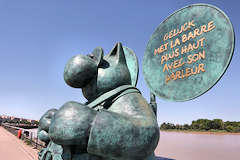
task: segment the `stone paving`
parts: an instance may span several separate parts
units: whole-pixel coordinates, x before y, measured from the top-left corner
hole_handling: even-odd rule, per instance
[[[37,156],[38,150],[35,149],[31,146],[26,145],[23,141],[19,139],[6,130],[4,128],[0,127],[0,159],[3,160],[37,160],[38,158]]]

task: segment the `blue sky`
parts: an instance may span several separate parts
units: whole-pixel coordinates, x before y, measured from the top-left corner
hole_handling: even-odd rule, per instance
[[[239,102],[240,96],[239,73],[240,63],[238,35],[239,35],[239,2],[232,0],[199,1],[181,0],[168,0],[162,1],[158,0],[106,1],[85,1],[73,0],[69,1],[59,0],[54,0],[50,1],[44,0],[23,0],[19,1],[4,0],[0,0],[0,110],[0,114],[4,114],[33,119],[39,119],[44,112],[51,108],[58,108],[66,102],[72,100],[80,102],[86,101],[82,94],[81,90],[72,88],[66,85],[63,79],[63,70],[66,63],[71,57],[79,53],[86,54],[91,52],[95,47],[100,46],[104,48],[105,54],[109,52],[116,42],[121,42],[126,46],[134,50],[139,59],[140,69],[139,79],[137,87],[140,89],[144,97],[149,100],[149,90],[144,80],[141,67],[144,50],[151,35],[160,23],[172,13],[176,10],[193,3],[207,3],[215,5],[224,11],[229,17],[232,22],[235,29],[236,41],[235,52],[231,64],[222,79],[209,91],[200,97],[190,101],[184,102],[169,102],[157,98],[158,108],[158,123],[167,122],[185,124],[199,118],[207,118],[209,119],[220,118],[224,120],[240,121],[240,107]]]

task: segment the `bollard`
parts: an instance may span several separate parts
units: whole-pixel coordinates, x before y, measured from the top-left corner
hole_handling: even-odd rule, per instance
[[[38,147],[38,137],[37,135],[36,142],[35,148],[37,149]]]
[[[20,139],[21,139],[22,131],[20,128],[18,131],[18,133],[17,137]]]
[[[30,132],[30,140],[32,146],[32,132]]]

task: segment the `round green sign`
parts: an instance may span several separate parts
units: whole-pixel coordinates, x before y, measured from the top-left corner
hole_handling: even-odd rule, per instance
[[[229,19],[224,12],[214,6],[206,4],[194,4],[181,9],[175,12],[159,25],[151,37],[148,43],[144,54],[143,63],[143,70],[144,78],[151,91],[152,92],[161,98],[173,101],[185,101],[193,99],[203,94],[216,84],[226,70],[231,60],[234,49],[234,33],[232,25]]]

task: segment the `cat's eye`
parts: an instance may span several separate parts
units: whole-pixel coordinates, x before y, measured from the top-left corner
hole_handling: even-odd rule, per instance
[[[90,54],[86,56],[90,57],[91,59],[95,59],[94,55]]]

